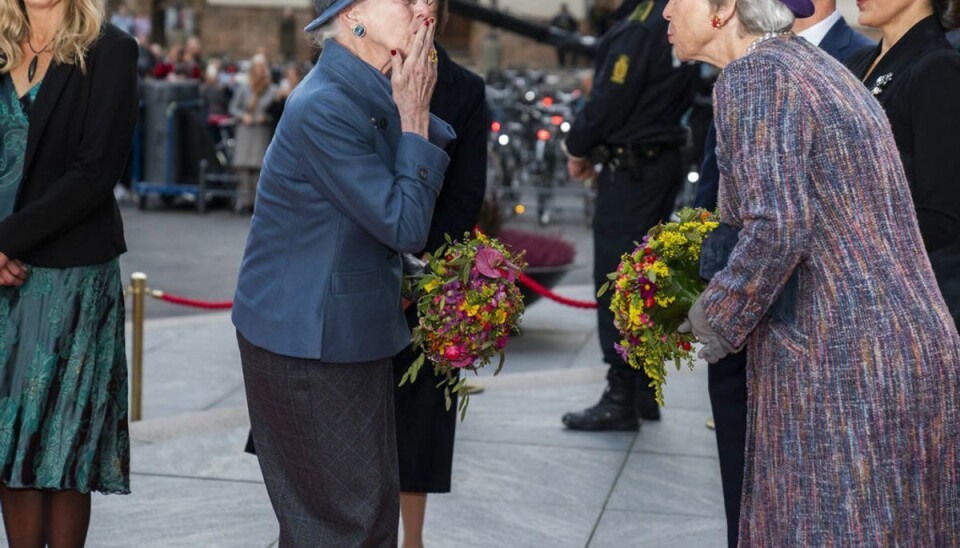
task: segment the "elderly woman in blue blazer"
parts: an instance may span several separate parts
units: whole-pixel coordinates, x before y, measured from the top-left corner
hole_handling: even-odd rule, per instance
[[[314,31],[332,20],[336,26],[335,37],[325,42],[317,65],[291,95],[264,160],[254,215],[239,278],[233,317],[238,333],[252,433],[269,495],[280,524],[280,546],[387,546],[396,544],[399,502],[391,358],[411,340],[400,303],[401,262],[398,253],[422,250],[427,239],[432,212],[449,159],[443,148],[455,136],[450,126],[428,113],[437,74],[432,19],[417,16],[414,3],[391,0],[314,0],[318,16],[305,30]]]

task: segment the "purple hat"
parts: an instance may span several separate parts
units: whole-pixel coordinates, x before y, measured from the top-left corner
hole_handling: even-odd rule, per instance
[[[815,8],[811,0],[778,0],[783,4],[798,18],[806,18],[811,16],[815,13]]]
[[[356,0],[315,0],[313,1],[317,17],[304,28],[304,32],[311,32],[317,29],[327,22]]]

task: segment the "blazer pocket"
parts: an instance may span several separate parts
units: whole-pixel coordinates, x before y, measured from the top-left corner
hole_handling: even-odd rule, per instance
[[[339,273],[335,273],[333,277],[333,282],[332,289],[333,293],[338,295],[363,293],[377,291],[381,288],[381,276],[379,270],[368,270],[370,271]]]

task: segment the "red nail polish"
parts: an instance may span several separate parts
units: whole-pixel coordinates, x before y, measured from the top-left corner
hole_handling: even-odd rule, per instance
[[[393,49],[391,50],[390,51],[391,55],[394,56],[397,54],[397,50]]]

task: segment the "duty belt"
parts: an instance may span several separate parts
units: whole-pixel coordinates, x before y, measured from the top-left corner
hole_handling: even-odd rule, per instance
[[[614,169],[624,166],[636,166],[653,161],[664,152],[679,148],[679,144],[665,143],[653,143],[649,144],[617,145],[609,144],[599,145],[592,150],[590,156],[591,160]]]

